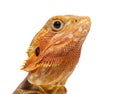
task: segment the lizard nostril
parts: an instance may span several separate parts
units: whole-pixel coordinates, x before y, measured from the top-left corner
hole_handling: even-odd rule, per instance
[[[38,56],[39,56],[40,52],[40,48],[38,46],[35,50],[35,55]]]
[[[79,21],[76,19],[75,18],[74,23],[77,23]]]

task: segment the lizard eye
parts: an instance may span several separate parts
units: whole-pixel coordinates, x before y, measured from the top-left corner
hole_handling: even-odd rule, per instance
[[[54,20],[52,23],[52,28],[54,31],[58,31],[62,29],[63,27],[63,22],[60,20]]]
[[[35,50],[35,55],[38,56],[39,56],[40,52],[40,48],[38,46]]]

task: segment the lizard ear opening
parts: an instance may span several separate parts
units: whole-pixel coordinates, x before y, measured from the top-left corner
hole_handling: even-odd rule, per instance
[[[60,20],[55,20],[52,22],[52,26],[51,26],[54,32],[55,31],[56,32],[62,29],[64,25],[64,23]]]
[[[40,52],[40,48],[38,46],[35,50],[35,55],[38,56],[39,56]]]

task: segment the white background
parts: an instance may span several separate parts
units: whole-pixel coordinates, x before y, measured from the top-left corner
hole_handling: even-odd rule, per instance
[[[73,15],[86,15],[91,17],[92,23],[91,29],[89,33],[83,46],[82,52],[81,56],[80,61],[74,72],[71,76],[67,82],[66,86],[68,89],[68,94],[120,94],[120,5],[119,0],[42,0],[0,0],[0,94],[11,94],[25,77],[27,73],[23,71],[19,70],[23,62],[27,57],[25,53],[31,41],[34,36],[42,27],[51,16],[58,15],[72,14]]]

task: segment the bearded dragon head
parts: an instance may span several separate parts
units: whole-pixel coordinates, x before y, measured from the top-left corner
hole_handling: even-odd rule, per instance
[[[33,39],[27,52],[28,54],[28,58],[25,62],[25,63],[22,69],[29,72],[34,71],[39,68],[42,67],[46,64],[48,65],[46,66],[54,66],[49,64],[49,61],[48,61],[44,59],[58,56],[60,57],[69,54],[70,51],[74,49],[76,49],[80,50],[83,43],[88,33],[90,28],[91,22],[89,17],[82,16],[66,15],[64,16],[55,16],[49,19],[45,25],[43,27],[35,36]]]

